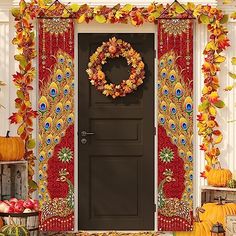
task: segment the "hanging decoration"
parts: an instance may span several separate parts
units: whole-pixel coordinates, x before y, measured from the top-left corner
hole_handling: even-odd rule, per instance
[[[201,15],[198,14],[199,18],[203,23],[207,25],[209,33],[209,41],[206,46],[203,53],[205,57],[204,62],[202,66],[202,72],[204,76],[204,85],[202,92],[201,102],[198,108],[199,114],[197,115],[198,125],[198,134],[203,137],[201,146],[200,144],[200,149],[204,151],[205,155],[206,164],[205,169],[201,174],[202,177],[207,178],[210,171],[214,166],[220,162],[220,150],[218,146],[223,140],[223,136],[221,131],[220,126],[217,121],[217,110],[222,109],[225,105],[223,101],[220,98],[218,91],[220,87],[220,79],[218,76],[220,69],[220,65],[225,61],[225,57],[221,53],[230,46],[228,37],[227,36],[228,32],[224,25],[228,21],[228,16],[223,14],[222,11],[217,9],[210,6],[204,6],[201,10]]]
[[[201,174],[205,177],[220,154],[220,149],[216,146],[221,142],[223,137],[218,124],[216,120],[217,110],[224,107],[224,103],[220,98],[218,93],[219,85],[218,73],[220,70],[220,64],[224,62],[225,58],[221,53],[229,47],[229,40],[227,36],[228,32],[224,25],[228,21],[228,16],[223,14],[221,10],[207,5],[196,5],[192,2],[185,5],[175,4],[163,6],[163,4],[153,3],[146,7],[139,8],[129,4],[122,6],[119,4],[113,7],[101,6],[91,7],[86,4],[81,5],[73,4],[66,6],[56,1],[57,7],[52,7],[46,11],[47,15],[54,14],[56,9],[58,13],[57,15],[63,17],[73,16],[78,23],[89,22],[93,20],[99,23],[130,23],[135,26],[145,23],[157,23],[157,19],[165,12],[168,17],[177,18],[185,18],[192,14],[197,18],[199,23],[206,25],[210,35],[209,40],[203,53],[205,57],[203,65],[204,81],[205,85],[202,94],[201,103],[199,107],[198,123],[199,135],[203,137],[203,142],[200,148],[205,152],[205,158],[207,162],[206,170]],[[35,74],[35,69],[31,63],[36,56],[35,43],[35,37],[32,22],[38,15],[45,15],[46,8],[45,1],[41,1],[33,0],[27,3],[25,0],[20,0],[19,8],[13,8],[12,13],[15,18],[16,35],[12,41],[14,45],[17,45],[19,52],[15,55],[15,59],[19,62],[19,70],[13,76],[13,81],[17,88],[17,97],[15,100],[16,110],[9,119],[18,126],[18,133],[25,141],[25,147],[26,151],[25,158],[29,164],[29,189],[32,193],[38,186],[33,181],[35,157],[33,151],[35,145],[35,141],[32,136],[33,128],[33,121],[37,116],[37,112],[33,110],[31,102],[30,91],[33,90],[32,84]],[[232,15],[233,19],[236,16]]]
[[[192,142],[193,138],[193,22],[191,19],[165,18],[161,17],[158,23],[158,112],[158,230],[163,231],[188,231],[192,229],[193,223],[193,182],[193,146]]]
[[[140,55],[140,54],[133,49],[130,44],[120,39],[114,37],[105,42],[103,42],[102,46],[98,47],[96,51],[90,58],[88,66],[87,73],[89,76],[90,83],[95,86],[97,90],[102,92],[106,96],[112,96],[112,98],[123,97],[137,89],[143,82],[145,75],[144,64]],[[102,66],[107,62],[107,58],[116,58],[120,56],[126,58],[128,65],[131,65],[130,71],[130,75],[128,79],[122,81],[118,86],[112,83],[108,83],[102,70]]]
[[[74,26],[73,19],[66,18],[60,19],[56,18],[41,18],[38,20],[39,44],[39,102],[38,106],[39,120],[39,180],[38,185],[40,208],[40,229],[43,231],[72,231],[74,227]]]
[[[173,4],[170,9],[166,14],[170,17],[174,18],[178,17],[183,18],[191,14],[198,19],[198,22],[206,25],[210,35],[209,40],[203,53],[206,55],[203,66],[203,72],[205,77],[203,93],[199,110],[198,123],[199,133],[203,138],[203,142],[200,148],[205,152],[205,158],[207,162],[206,171],[210,169],[213,161],[219,157],[221,151],[215,146],[221,142],[223,137],[217,123],[213,128],[208,126],[214,123],[207,121],[216,120],[217,108],[224,108],[224,103],[220,99],[218,94],[219,84],[218,72],[220,71],[220,64],[224,62],[225,57],[220,54],[229,46],[229,40],[227,36],[227,30],[224,26],[228,19],[228,16],[223,14],[221,10],[210,6],[196,5],[193,3],[189,3],[183,7],[178,4]],[[16,35],[13,40],[13,44],[17,45],[19,52],[15,57],[19,64],[19,71],[13,75],[13,80],[18,89],[17,96],[15,100],[17,111],[9,118],[11,122],[18,125],[18,134],[26,141],[25,144],[26,153],[25,158],[29,163],[29,189],[32,191],[37,188],[32,180],[34,173],[34,162],[35,158],[32,150],[35,146],[35,141],[32,137],[33,127],[33,119],[37,117],[37,112],[32,109],[30,94],[29,92],[33,89],[32,84],[34,77],[35,69],[32,65],[32,60],[36,57],[34,33],[31,21],[41,14],[44,14],[46,7],[44,1],[33,0],[27,4],[24,0],[20,0],[19,8],[13,8],[12,13],[15,18],[16,24]],[[164,6],[161,4],[153,3],[148,6],[139,8],[129,4],[122,6],[118,3],[115,7],[99,6],[93,8],[86,4],[82,5],[72,4],[66,7],[62,4],[56,8],[61,17],[70,17],[72,12],[78,23],[89,22],[94,20],[100,23],[126,23],[130,22],[133,25],[141,25],[147,22],[156,23],[159,16],[171,5]],[[50,14],[56,7],[48,9],[47,14]],[[206,177],[206,172],[204,171],[201,176]]]
[[[56,1],[54,6],[49,9],[45,4],[46,1],[31,0],[29,3],[24,0],[20,0],[19,8],[13,8],[12,13],[15,19],[16,34],[12,43],[17,46],[18,52],[15,56],[15,60],[19,62],[19,66],[18,70],[13,76],[13,81],[17,88],[17,97],[15,101],[16,110],[9,119],[13,123],[17,124],[18,129],[17,132],[25,142],[25,154],[24,158],[28,161],[29,167],[29,193],[37,189],[37,184],[33,181],[35,160],[34,150],[36,141],[32,135],[33,131],[33,122],[38,114],[32,107],[30,91],[34,90],[32,84],[35,77],[35,68],[33,65],[33,61],[36,56],[35,37],[34,30],[32,22],[39,16],[55,16],[55,8],[59,17],[64,18],[73,16],[78,23],[89,22],[93,20],[99,23],[129,23],[135,26],[141,25],[144,23],[157,23],[158,18],[164,13],[173,20],[176,18],[185,18],[192,14],[196,17],[199,23],[206,25],[209,33],[209,40],[203,53],[205,56],[202,69],[204,74],[204,87],[202,93],[201,103],[199,107],[198,123],[199,133],[203,138],[203,142],[200,148],[205,152],[205,158],[207,162],[206,170],[201,174],[205,178],[211,167],[219,159],[220,151],[217,145],[221,142],[223,137],[218,124],[216,120],[217,110],[224,107],[224,103],[220,98],[218,93],[219,87],[219,82],[218,73],[220,70],[220,65],[224,62],[225,58],[222,53],[229,45],[228,32],[224,25],[228,21],[228,16],[223,14],[221,10],[207,5],[197,5],[190,3],[183,5],[175,4],[163,6],[162,4],[153,3],[146,7],[138,7],[128,4],[122,6],[119,4],[113,7],[101,6],[91,7],[86,4],[81,5],[73,4],[66,6]],[[160,149],[162,152],[162,159],[169,164],[172,163],[172,152],[175,153],[172,146],[172,150],[168,147],[162,147],[167,149]],[[169,168],[164,171],[168,181],[173,174]],[[65,149],[60,151],[60,159],[64,160],[61,156]],[[163,154],[167,151],[168,157],[163,158]],[[70,48],[74,47],[73,42],[71,41]],[[43,88],[43,80],[39,86]],[[55,27],[59,22],[55,20]],[[174,25],[180,23],[172,21]],[[184,24],[178,27],[185,28]],[[167,27],[171,27],[167,21]],[[55,52],[54,57],[58,56]],[[175,34],[180,34],[176,31]]]

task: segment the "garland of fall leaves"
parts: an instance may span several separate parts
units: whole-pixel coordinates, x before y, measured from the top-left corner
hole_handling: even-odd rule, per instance
[[[217,75],[220,70],[220,65],[226,58],[220,54],[229,46],[229,40],[227,36],[227,30],[224,26],[228,19],[219,9],[209,6],[195,5],[189,2],[185,7],[187,11],[178,4],[173,4],[166,14],[169,17],[186,17],[193,14],[198,20],[198,22],[206,25],[210,34],[209,41],[204,50],[205,60],[202,69],[204,76],[204,87],[202,91],[201,103],[199,107],[198,123],[199,133],[204,139],[200,149],[204,150],[207,163],[207,170],[217,161],[220,154],[220,150],[216,145],[221,142],[223,137],[216,120],[217,108],[224,108],[224,102],[220,100],[218,93],[219,85],[219,79]],[[32,83],[35,77],[35,69],[33,66],[33,60],[36,56],[35,37],[32,22],[41,12],[45,11],[45,0],[32,0],[28,4],[24,0],[20,0],[19,7],[12,9],[12,13],[15,18],[16,24],[15,23],[16,34],[12,42],[18,49],[18,54],[14,57],[19,63],[19,69],[13,76],[13,80],[17,88],[17,96],[15,103],[17,111],[9,118],[11,122],[18,125],[18,134],[25,141],[26,149],[25,159],[29,161],[29,184],[30,188],[35,187],[35,183],[32,180],[34,173],[34,155],[33,150],[35,146],[35,141],[32,137],[33,125],[33,121],[37,116],[37,111],[33,110],[30,96],[30,92],[33,90]],[[164,6],[161,4],[152,3],[147,7],[138,8],[129,4],[122,6],[119,4],[110,8],[106,6],[91,7],[86,4],[80,6],[75,3],[67,7],[67,11],[61,3],[58,7],[63,6],[61,17],[68,17],[71,11],[78,23],[89,22],[94,20],[100,23],[130,23],[136,27],[145,23],[157,23],[158,18],[170,5]]]

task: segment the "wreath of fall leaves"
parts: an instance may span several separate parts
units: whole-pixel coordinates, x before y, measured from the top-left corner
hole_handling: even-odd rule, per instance
[[[144,64],[141,57],[139,53],[132,48],[130,44],[120,39],[114,37],[105,42],[103,42],[102,46],[98,47],[94,54],[90,58],[88,65],[87,73],[89,76],[90,83],[95,86],[97,90],[102,92],[106,96],[110,96],[114,99],[118,97],[124,97],[128,94],[133,92],[139,86],[143,83],[145,76]],[[102,70],[102,66],[107,62],[107,58],[116,58],[120,56],[126,58],[128,66],[130,64],[130,75],[128,79],[123,81],[117,85],[113,83],[108,83]]]
[[[198,124],[199,133],[203,138],[201,148],[205,153],[205,158],[207,162],[207,171],[218,158],[220,154],[220,150],[217,146],[221,141],[223,137],[216,119],[217,109],[224,107],[224,103],[220,98],[218,93],[219,87],[219,82],[218,73],[220,70],[220,65],[225,59],[222,53],[229,45],[229,40],[227,36],[228,31],[224,26],[228,19],[228,16],[223,14],[221,10],[210,6],[196,5],[193,3],[189,3],[184,6],[187,11],[178,4],[173,4],[167,13],[168,17],[185,17],[192,14],[197,18],[198,22],[206,25],[210,35],[209,40],[203,53],[205,57],[202,69],[204,76],[204,87],[202,92],[201,103],[199,107]],[[36,186],[32,180],[34,173],[33,167],[35,158],[33,151],[35,145],[35,141],[32,137],[33,125],[33,121],[37,116],[37,111],[33,110],[31,100],[30,92],[33,90],[32,83],[35,78],[35,68],[32,64],[33,60],[36,56],[35,37],[32,21],[42,12],[47,8],[45,3],[49,0],[32,0],[28,2],[21,0],[19,4],[19,8],[13,8],[12,13],[15,18],[15,22],[16,34],[12,42],[18,49],[18,54],[14,57],[19,63],[19,69],[13,76],[13,81],[17,88],[17,97],[15,100],[16,110],[9,119],[13,123],[18,124],[18,134],[25,140],[26,148],[26,152],[25,159],[29,161],[29,180],[34,184],[29,187]],[[130,23],[136,27],[145,23],[156,23],[159,17],[170,5],[163,6],[163,4],[152,3],[148,6],[139,8],[130,4],[122,6],[119,4],[113,7],[101,6],[91,7],[87,4],[81,5],[73,4],[62,7],[62,17],[69,17],[70,10],[78,23],[89,22],[94,20],[100,23]],[[49,15],[53,8],[47,10]],[[234,13],[231,17],[236,19],[236,15]],[[205,176],[204,172],[201,176]]]

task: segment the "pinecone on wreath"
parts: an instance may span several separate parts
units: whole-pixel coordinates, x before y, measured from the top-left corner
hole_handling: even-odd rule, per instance
[[[227,186],[227,187],[232,188],[236,188],[236,180],[232,179],[228,181]]]

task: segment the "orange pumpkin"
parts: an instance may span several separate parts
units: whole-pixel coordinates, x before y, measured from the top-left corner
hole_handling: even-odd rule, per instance
[[[6,137],[0,137],[0,161],[15,161],[22,160],[24,156],[25,152],[25,148],[24,141],[19,137],[11,137],[9,136],[9,132],[8,130]]]
[[[226,225],[226,216],[229,215],[236,215],[236,204],[234,203],[223,203],[221,198],[218,199],[220,200],[216,203],[207,203],[203,204],[202,208],[206,211],[205,212],[200,214],[202,220],[208,220],[212,222],[212,224],[216,224],[218,222],[222,224],[225,229]]]
[[[232,179],[232,174],[230,170],[228,169],[224,169],[220,167],[217,169],[212,168],[207,174],[207,177],[208,185],[218,187],[226,187],[229,180]]]
[[[194,224],[193,229],[193,231],[187,232],[175,232],[175,235],[178,236],[210,236],[211,234],[210,229],[211,231],[212,225],[212,223],[210,221],[206,220],[203,221],[201,220],[200,219],[199,213],[201,212],[202,214],[205,210],[202,208],[197,208],[196,211],[196,215]]]

